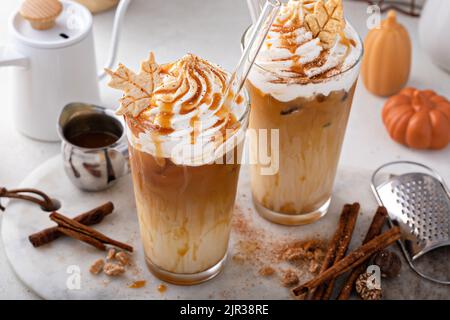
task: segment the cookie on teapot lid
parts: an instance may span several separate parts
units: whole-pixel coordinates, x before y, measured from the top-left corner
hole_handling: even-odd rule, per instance
[[[25,0],[20,9],[20,13],[23,18],[29,21],[32,27],[37,30],[44,30],[49,29],[53,27],[55,23],[55,19],[58,17],[62,10],[62,4],[57,0]]]

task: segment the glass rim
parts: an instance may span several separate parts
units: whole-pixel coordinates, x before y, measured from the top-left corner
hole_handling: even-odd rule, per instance
[[[341,70],[340,72],[324,78],[316,79],[318,80],[310,79],[310,83],[301,84],[303,83],[298,83],[298,85],[305,85],[309,84],[320,83],[337,77],[341,75],[346,74],[351,71],[357,66],[359,65],[365,52],[363,42],[361,37],[354,27],[346,19],[346,24],[348,24],[355,32],[361,45],[361,50],[359,55],[355,62],[350,66],[344,70]],[[284,79],[288,80],[294,78],[290,77],[281,75],[273,71],[267,69],[262,66],[257,64],[255,60],[254,66],[264,72],[270,73],[274,75],[280,79]],[[250,24],[245,30],[241,37],[241,49],[243,50],[246,45],[246,40],[248,32],[252,29],[253,25],[254,24]]]

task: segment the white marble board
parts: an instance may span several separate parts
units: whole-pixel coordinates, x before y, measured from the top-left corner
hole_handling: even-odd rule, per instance
[[[116,239],[133,245],[136,249],[133,255],[135,266],[122,277],[112,279],[103,274],[96,276],[91,275],[88,270],[93,261],[105,255],[101,252],[83,243],[66,238],[61,238],[46,246],[35,248],[27,241],[29,235],[53,224],[44,212],[32,204],[15,200],[9,202],[2,222],[2,236],[7,256],[18,277],[30,288],[44,299],[288,299],[292,298],[288,289],[282,286],[277,276],[266,278],[259,276],[257,267],[249,263],[242,263],[230,258],[223,272],[216,278],[206,283],[188,287],[167,284],[167,290],[161,294],[157,287],[163,283],[147,271],[140,242],[131,180],[131,176],[124,177],[112,188],[104,192],[88,193],[80,191],[71,184],[64,173],[60,157],[56,156],[38,167],[23,181],[22,186],[38,187],[63,203],[61,213],[73,216],[108,201],[113,201],[116,210],[95,228]],[[257,215],[251,202],[248,169],[245,165],[241,171],[236,207],[237,211],[257,229],[274,237],[299,239],[320,238],[328,239],[334,231],[341,207],[344,203],[357,201],[361,203],[362,209],[353,238],[351,248],[359,245],[366,231],[376,207],[376,203],[369,187],[370,172],[356,169],[344,168],[339,170],[331,207],[327,216],[318,222],[307,226],[293,227],[285,227],[269,223]],[[438,285],[422,280],[411,271],[402,257],[403,263],[401,275],[396,279],[383,282],[384,296],[391,299],[426,298],[450,298],[450,287]],[[80,269],[80,289],[72,290],[67,287],[70,265]],[[229,257],[236,253],[236,244],[239,234],[233,229],[230,245]],[[147,280],[146,286],[139,289],[132,289],[127,286],[135,280]],[[431,267],[440,269],[442,262],[430,262]]]

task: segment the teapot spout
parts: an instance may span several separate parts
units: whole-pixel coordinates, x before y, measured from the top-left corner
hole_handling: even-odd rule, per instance
[[[120,33],[123,20],[126,11],[131,1],[132,0],[120,0],[115,13],[113,28],[109,54],[108,60],[105,67],[98,71],[98,77],[100,81],[105,77],[106,73],[103,69],[106,68],[111,69],[114,64],[116,59]]]
[[[12,66],[23,67],[27,67],[28,65],[28,58],[15,51],[15,50],[9,47],[4,47],[0,46],[0,67]]]

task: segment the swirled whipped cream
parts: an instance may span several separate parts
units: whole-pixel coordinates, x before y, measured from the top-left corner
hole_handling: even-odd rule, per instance
[[[362,52],[362,44],[356,32],[345,20],[343,15],[342,0],[291,0],[283,5],[271,28],[249,77],[250,82],[264,93],[269,94],[281,101],[289,101],[299,97],[313,96],[320,93],[326,95],[335,90],[349,90],[357,77],[358,68],[353,68],[358,62]],[[346,71],[356,71],[356,75],[352,72],[342,74]]]
[[[235,97],[232,91],[228,94],[226,92],[229,75],[220,67],[192,54],[188,54],[173,63],[157,65],[151,52],[149,59],[141,64],[141,72],[137,74],[121,64],[116,71],[106,70],[111,76],[110,86],[123,91],[124,95],[120,100],[120,107],[116,113],[125,116],[128,129],[128,137],[133,146],[151,154],[158,158],[171,158],[175,163],[192,165],[210,162],[223,153],[225,149],[221,147],[240,130],[240,124],[238,120],[245,111],[245,102],[243,96]]]

